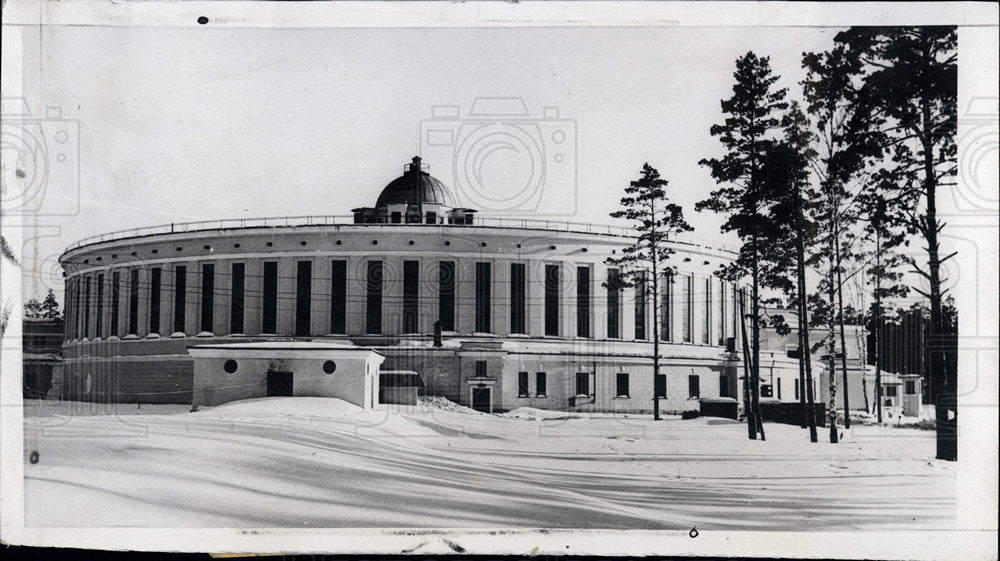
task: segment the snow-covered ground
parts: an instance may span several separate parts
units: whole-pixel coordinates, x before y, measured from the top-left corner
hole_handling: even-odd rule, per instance
[[[860,425],[839,444],[809,443],[806,432],[794,426],[767,424],[767,442],[747,440],[745,425],[722,419],[666,420],[654,423],[649,417],[569,416],[526,410],[501,415],[475,414],[440,401],[367,412],[334,398],[269,398],[189,411],[190,406],[121,406],[96,410],[79,403],[37,404],[25,408],[26,521],[30,525],[108,526],[489,527],[729,529],[948,528],[955,524],[955,464],[934,461],[934,432]],[[26,461],[32,451],[38,451],[38,464]]]

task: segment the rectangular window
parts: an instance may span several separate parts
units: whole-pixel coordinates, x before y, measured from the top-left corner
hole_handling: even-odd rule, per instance
[[[277,333],[277,297],[278,275],[278,262],[264,262],[263,267],[262,320],[262,333],[274,334]]]
[[[669,341],[673,340],[673,334],[672,330],[673,322],[673,299],[675,280],[672,272],[667,272],[664,277],[664,288],[662,296],[661,309],[661,325],[660,332],[661,340],[665,341]]]
[[[794,398],[797,400],[801,399],[800,398],[800,392],[799,379],[795,378],[797,379],[794,379]]]
[[[718,337],[717,344],[721,346],[725,345],[727,320],[727,294],[725,281],[719,280],[719,302],[720,312],[719,316]]]
[[[576,296],[577,318],[577,337],[588,338],[591,336],[590,332],[591,298],[591,281],[590,266],[577,267],[577,292]]]
[[[529,380],[529,372],[518,372],[518,397],[530,397]]]
[[[456,281],[454,261],[441,261],[439,265],[439,319],[442,331],[455,331],[455,285]]]
[[[905,381],[905,393],[908,395],[916,395],[916,385],[914,381]]]
[[[782,379],[777,377],[776,381],[776,385],[777,399],[782,399]]]
[[[729,386],[729,380],[728,376],[724,374],[720,374],[719,379],[719,397],[731,397]]]
[[[773,396],[773,386],[770,384],[762,384],[760,391],[760,396],[769,398]]]
[[[607,273],[607,338],[621,338],[620,327],[621,289],[621,279],[619,269],[609,269]]]
[[[367,261],[367,288],[366,311],[366,332],[370,334],[382,334],[382,303],[383,281],[383,261]]]
[[[213,332],[214,312],[214,276],[215,268],[214,264],[203,264],[202,269],[201,302],[201,321],[200,332]]]
[[[121,277],[119,271],[112,272],[111,302],[110,335],[118,337],[120,303],[120,285]]]
[[[475,332],[488,333],[492,331],[491,326],[491,264],[487,262],[476,262],[476,269],[475,292]]]
[[[634,307],[635,305],[634,316],[635,322],[634,327],[636,340],[647,340],[646,331],[646,271],[638,271],[635,276],[636,280],[634,287]]]
[[[138,334],[138,311],[139,289],[139,269],[130,269],[129,286],[129,299],[128,322],[128,334]]]
[[[84,337],[90,337],[90,308],[91,300],[90,302],[91,288],[91,277],[85,277],[84,300],[84,327],[83,329]]]
[[[511,308],[510,323],[511,321],[510,329],[511,333],[515,333],[522,334],[526,333],[526,268],[524,263],[512,263],[510,270],[510,302]]]
[[[693,342],[692,332],[693,314],[693,275],[689,275],[685,277],[685,290],[683,316],[683,341],[688,343]]]
[[[419,332],[419,261],[407,260],[403,262],[403,333],[415,333]]]
[[[629,397],[629,373],[616,373],[616,397]]]
[[[331,277],[331,300],[330,333],[335,334],[346,334],[347,298],[347,260],[332,260]]]
[[[97,278],[97,303],[96,326],[96,338],[103,338],[103,321],[104,301],[105,295],[104,290],[105,278],[104,274],[99,274]]]
[[[665,374],[657,374],[655,378],[654,389],[654,396],[664,399],[667,397],[667,378]]]
[[[307,336],[311,334],[311,303],[312,281],[312,261],[300,261],[297,263],[296,286],[296,300],[295,333],[298,336]]]
[[[82,298],[81,287],[79,278],[75,278],[70,280],[71,284],[73,297],[72,324],[72,333],[70,339],[78,339],[79,337],[81,322],[81,306]]]
[[[698,375],[688,375],[689,397],[700,397],[700,379]]]
[[[483,360],[477,360],[475,364],[476,368],[476,376],[482,378],[488,377],[487,361]]]
[[[707,345],[710,341],[712,326],[711,321],[712,309],[711,286],[711,278],[707,278],[705,281],[705,294],[703,322],[702,343]]]
[[[740,297],[735,283],[731,284],[732,302],[732,331],[731,329],[732,337],[739,342],[740,336],[740,310],[738,298]]]
[[[159,334],[160,330],[161,289],[162,269],[158,267],[151,270],[150,291],[150,303],[149,328],[150,332]],[[87,286],[89,295],[89,281]]]
[[[428,211],[426,214],[426,224],[437,224],[437,213],[432,211]]]
[[[545,265],[545,287],[544,296],[545,324],[545,335],[550,336],[558,336],[560,323],[559,319],[559,289],[560,277],[558,265]]]
[[[175,266],[175,283],[174,287],[175,291],[174,308],[174,332],[185,333],[186,285],[186,266]]]
[[[244,333],[245,306],[245,263],[232,263],[231,288],[231,294],[230,333],[240,334]]]
[[[590,384],[589,386],[590,374],[587,372],[578,372],[576,375],[576,395],[581,396],[590,396]]]
[[[547,393],[547,387],[546,389],[547,381],[547,376],[545,372],[536,372],[536,390],[535,388],[536,397],[546,397]]]
[[[390,217],[390,219],[391,223],[396,224],[401,223],[401,219],[402,217],[401,212],[397,211],[393,212],[391,212]]]
[[[893,385],[886,385],[884,393],[886,397],[897,397],[898,393],[897,390],[897,386]]]

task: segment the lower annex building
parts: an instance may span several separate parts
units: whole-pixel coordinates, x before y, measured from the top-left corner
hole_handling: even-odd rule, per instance
[[[703,243],[674,241],[676,274],[663,286],[661,315],[654,319],[651,299],[638,287],[615,287],[617,271],[604,263],[630,242],[631,232],[625,228],[480,216],[474,209],[457,208],[447,187],[423,170],[416,157],[402,175],[384,188],[373,207],[353,209],[353,215],[230,220],[165,226],[101,235],[72,244],[59,259],[65,273],[66,316],[59,398],[98,401],[200,403],[206,388],[196,385],[191,348],[289,341],[323,343],[333,348],[360,347],[383,356],[382,370],[417,372],[423,380],[423,395],[438,395],[481,410],[494,411],[525,407],[589,411],[648,412],[656,391],[666,412],[696,409],[698,397],[739,397],[742,357],[726,341],[739,336],[736,288],[711,274],[736,256],[728,249]],[[221,384],[250,387],[242,396],[266,396],[276,386],[287,392],[300,379],[339,373],[296,372],[271,364],[289,379],[270,386],[259,372],[247,380],[238,368],[198,375]],[[762,360],[786,376],[785,400],[798,399],[797,363],[781,351],[762,351]],[[654,384],[651,359],[653,322],[660,322],[662,371]]]

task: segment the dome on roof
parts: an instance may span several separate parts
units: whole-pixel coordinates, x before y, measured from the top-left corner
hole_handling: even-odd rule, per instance
[[[414,157],[404,174],[391,182],[383,189],[376,202],[376,208],[381,208],[390,204],[399,204],[403,203],[412,205],[427,204],[439,204],[450,207],[454,206],[454,199],[448,188],[439,180],[420,170],[420,157]]]

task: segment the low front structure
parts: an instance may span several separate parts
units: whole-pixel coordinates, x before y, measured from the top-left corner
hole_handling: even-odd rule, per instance
[[[338,398],[366,409],[372,408],[378,403],[379,387],[379,368],[385,357],[370,349],[334,343],[292,342],[260,342],[192,346],[188,350],[193,359],[193,404],[210,406],[236,400],[264,397],[298,396]]]

